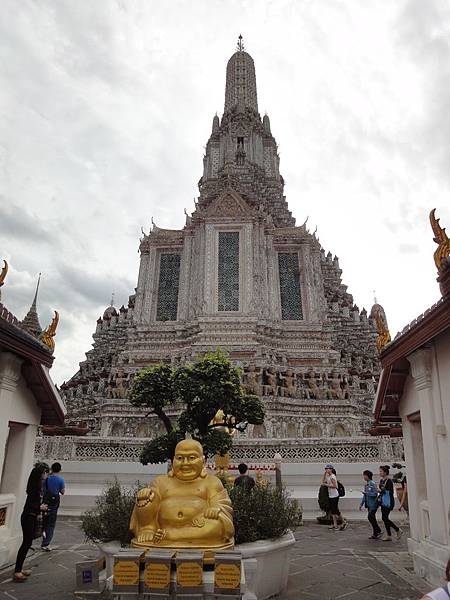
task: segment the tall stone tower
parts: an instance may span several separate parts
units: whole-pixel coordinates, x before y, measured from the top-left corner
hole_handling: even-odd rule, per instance
[[[108,307],[98,321],[93,344],[79,370],[62,388],[68,410],[68,422],[86,421],[93,436],[148,438],[160,433],[159,421],[131,407],[125,396],[134,374],[143,367],[163,361],[178,364],[193,360],[208,350],[222,347],[241,368],[243,386],[264,398],[267,410],[265,425],[248,428],[241,438],[289,440],[291,446],[311,437],[321,444],[332,438],[364,437],[371,423],[371,409],[379,371],[375,324],[364,309],[360,311],[342,281],[338,259],[325,251],[314,234],[309,233],[305,224],[297,227],[285,199],[276,141],[271,132],[269,117],[259,115],[254,61],[240,42],[227,65],[224,114],[213,118],[211,134],[206,146],[196,208],[181,230],[162,229],[156,226],[140,240],[140,268],[136,293],[130,297],[127,308]]]

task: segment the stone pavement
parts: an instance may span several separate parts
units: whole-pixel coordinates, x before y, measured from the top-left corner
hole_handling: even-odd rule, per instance
[[[292,552],[288,590],[278,600],[320,600],[337,599],[354,600],[362,598],[366,600],[418,600],[430,587],[414,575],[411,560],[406,550],[406,533],[400,542],[386,543],[367,539],[369,532],[368,525],[361,523],[351,523],[345,532],[328,531],[327,527],[308,522],[296,532],[297,543]],[[54,540],[54,551],[45,555],[37,549],[29,555],[26,566],[34,571],[27,583],[15,584],[11,581],[12,567],[0,570],[0,599],[21,600],[75,600],[75,562],[97,557],[98,551],[96,547],[85,543],[79,527],[79,521],[59,518]],[[101,596],[106,600],[109,596],[105,593]]]
[[[294,533],[297,541],[291,556],[290,572],[288,588],[285,594],[279,596],[279,600],[332,600],[337,599],[354,600],[363,598],[365,600],[417,600],[431,587],[414,574],[412,561],[407,551],[407,528],[403,526],[404,534],[400,541],[386,542],[379,540],[369,540],[369,524],[362,522],[351,522],[345,531],[331,531],[325,526],[309,522]]]

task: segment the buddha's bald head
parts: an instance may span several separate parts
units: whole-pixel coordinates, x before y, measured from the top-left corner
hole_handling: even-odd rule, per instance
[[[198,453],[203,457],[203,448],[201,444],[197,440],[191,439],[186,439],[179,442],[176,447],[175,452],[175,456],[179,452],[194,451]]]
[[[204,467],[205,462],[202,445],[197,441],[192,439],[186,439],[178,443],[176,447],[173,462],[173,474],[179,479],[185,481],[190,481],[196,479],[201,476],[202,471]]]

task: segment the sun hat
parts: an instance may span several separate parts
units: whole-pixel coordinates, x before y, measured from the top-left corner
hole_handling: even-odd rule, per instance
[[[332,464],[326,464],[325,467],[325,469],[332,469],[334,468]]]

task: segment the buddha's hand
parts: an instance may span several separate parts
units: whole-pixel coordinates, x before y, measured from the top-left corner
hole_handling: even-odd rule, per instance
[[[154,534],[153,539],[153,543],[157,544],[161,542],[164,538],[166,534],[165,530],[161,529],[158,529]]]
[[[144,488],[138,491],[137,495],[136,502],[139,507],[142,507],[152,502],[155,496],[155,492],[150,488]]]
[[[205,510],[204,515],[205,518],[208,519],[218,520],[221,509],[219,508],[209,508]]]

